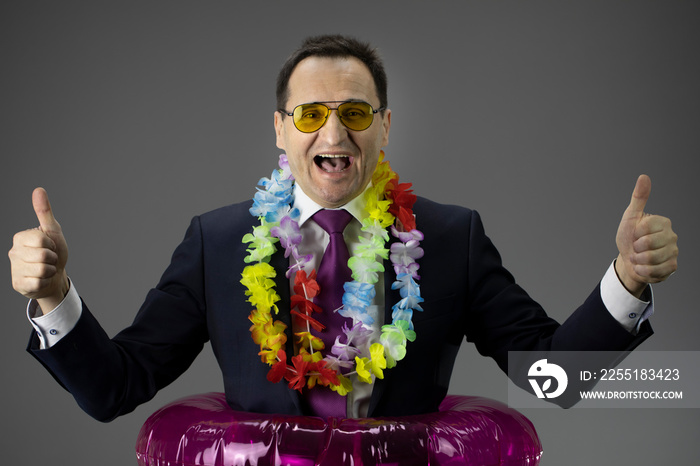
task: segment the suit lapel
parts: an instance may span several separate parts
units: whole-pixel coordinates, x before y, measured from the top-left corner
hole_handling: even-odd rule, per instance
[[[390,288],[396,279],[396,275],[390,260],[384,260],[383,263],[385,269],[384,276],[384,319],[383,324],[390,324],[392,321],[392,309],[393,305],[396,301],[394,296],[395,291]],[[374,386],[372,393],[368,410],[368,417],[372,417],[382,397],[389,378],[391,374],[390,370],[384,372],[384,379],[375,379]],[[387,243],[387,247],[391,246]]]
[[[271,256],[270,263],[274,268],[277,273],[275,279],[276,287],[280,300],[277,304],[279,311],[278,315],[274,317],[284,323],[287,327],[285,332],[287,336],[286,351],[289,360],[294,354],[293,330],[290,309],[291,296],[290,298],[290,283],[285,274],[289,265],[289,259],[284,257],[283,250],[280,248]],[[299,413],[302,413],[299,392],[287,387],[287,391]],[[286,381],[280,383],[286,383]]]

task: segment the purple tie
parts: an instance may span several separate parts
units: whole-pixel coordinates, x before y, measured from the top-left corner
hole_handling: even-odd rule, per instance
[[[348,266],[349,252],[343,236],[343,231],[352,219],[352,215],[345,210],[320,210],[313,216],[313,220],[329,234],[330,241],[325,251],[317,272],[317,279],[320,289],[320,293],[313,301],[322,308],[323,312],[314,316],[318,321],[326,327],[319,336],[325,343],[324,355],[330,351],[346,320],[336,310],[342,306],[343,286],[345,282],[351,281],[351,271]],[[328,388],[318,385],[308,392],[307,398],[315,414],[322,417],[346,417],[346,397],[339,395]]]

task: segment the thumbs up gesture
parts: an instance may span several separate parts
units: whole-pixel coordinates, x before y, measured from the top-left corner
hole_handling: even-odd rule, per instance
[[[677,258],[678,254],[677,237],[671,227],[671,221],[665,217],[645,213],[644,210],[651,191],[651,179],[646,175],[641,175],[638,179],[629,205],[624,213],[617,232],[616,241],[619,252],[618,258],[615,265],[617,274],[624,286],[634,295],[640,297],[647,284],[661,282],[670,276],[677,268]]]
[[[38,228],[19,232],[14,236],[12,249],[8,253],[11,263],[12,282],[15,290],[28,298],[37,299],[40,307],[44,313],[50,312],[63,300],[69,289],[69,282],[65,271],[68,255],[68,248],[60,226],[54,217],[46,191],[42,188],[38,188],[33,191],[32,199],[33,205],[39,224]]]

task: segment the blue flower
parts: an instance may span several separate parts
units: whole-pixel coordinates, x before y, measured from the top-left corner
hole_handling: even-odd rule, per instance
[[[353,319],[353,322],[360,322],[366,325],[371,325],[375,320],[367,313],[365,308],[361,308],[355,307],[349,308],[345,306],[338,310],[338,313],[344,317]]]
[[[425,300],[419,296],[409,296],[400,300],[394,305],[392,309],[410,309],[418,311],[424,311],[419,304]]]
[[[367,302],[367,305],[369,305],[375,297],[376,293],[374,286],[371,284],[354,281],[352,282],[348,282],[344,284],[344,291],[348,294],[353,294],[359,299]]]
[[[373,284],[362,283],[354,281],[343,284],[345,292],[342,299],[343,307],[339,312],[343,317],[356,319],[369,325],[374,321],[367,313],[367,309],[371,304],[376,294]]]
[[[273,170],[270,178],[261,178],[258,183],[266,189],[266,191],[276,196],[281,199],[289,198],[288,204],[290,202],[294,183],[293,180],[285,179],[282,170]]]
[[[266,218],[269,213],[275,213],[280,209],[289,208],[289,202],[285,202],[274,195],[263,190],[258,190],[254,196],[253,205],[249,210],[251,214],[256,217],[265,217],[267,222],[271,221]]]
[[[407,273],[397,274],[397,280],[393,283],[391,288],[395,290],[399,288],[400,295],[403,299],[409,296],[420,296],[420,288],[411,275]]]

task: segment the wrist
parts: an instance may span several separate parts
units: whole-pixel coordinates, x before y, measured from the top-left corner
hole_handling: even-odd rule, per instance
[[[634,280],[627,272],[627,270],[624,266],[624,260],[620,254],[615,261],[614,266],[617,277],[620,282],[628,292],[637,298],[640,298],[647,286],[647,283]]]
[[[38,305],[43,315],[47,314],[59,306],[63,301],[67,295],[70,289],[70,283],[64,270],[61,277],[59,289],[52,295],[36,299]]]

